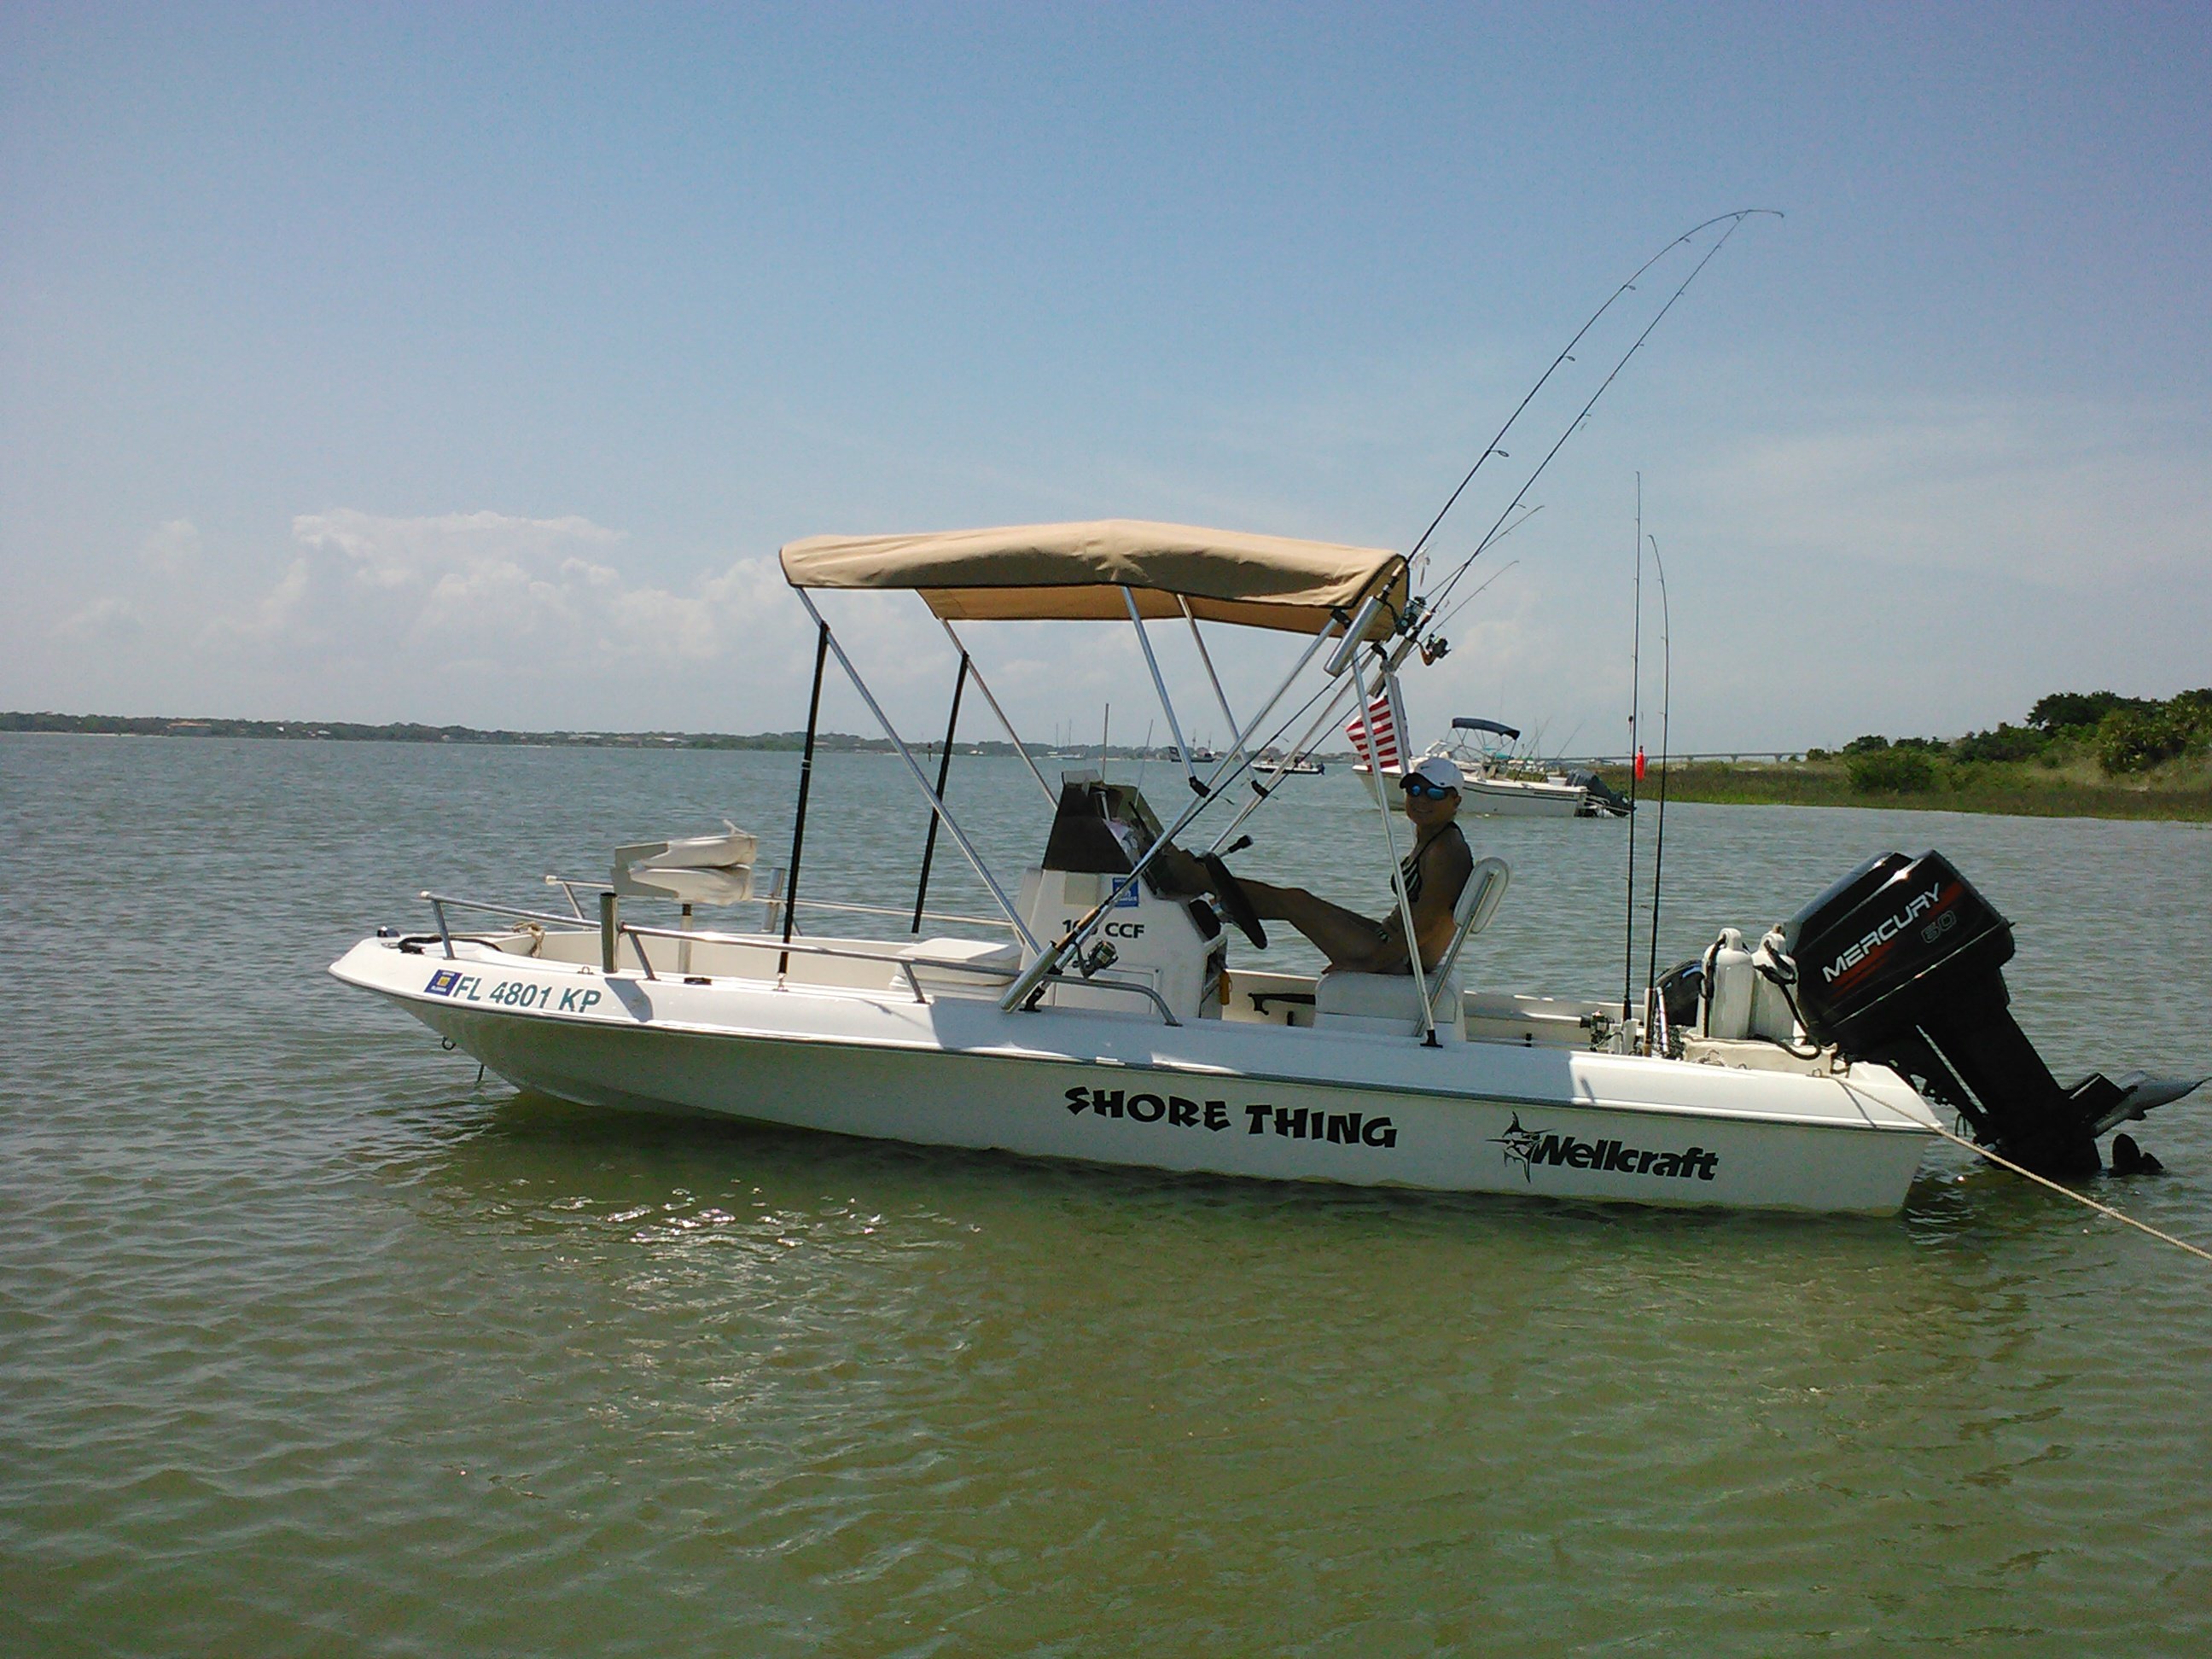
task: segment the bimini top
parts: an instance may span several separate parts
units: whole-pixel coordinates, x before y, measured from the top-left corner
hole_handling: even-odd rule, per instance
[[[1319,633],[1339,609],[1349,614],[1378,590],[1402,611],[1407,590],[1407,561],[1395,551],[1139,520],[1107,520],[929,533],[811,538],[784,545],[780,556],[787,580],[795,587],[918,591],[935,614],[949,620],[1127,620],[1126,586],[1146,617],[1176,617],[1182,600],[1200,618],[1304,633]],[[1395,618],[1379,611],[1370,637],[1388,634]]]

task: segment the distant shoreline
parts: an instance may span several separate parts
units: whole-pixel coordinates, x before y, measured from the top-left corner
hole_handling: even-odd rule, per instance
[[[445,744],[511,747],[798,752],[805,748],[803,731],[744,734],[680,732],[617,732],[562,731],[538,732],[401,722],[378,724],[329,720],[266,720],[207,717],[80,715],[44,712],[0,712],[0,732],[176,738],[223,738],[302,741]],[[823,731],[816,737],[817,752],[891,755],[896,750],[887,738]],[[960,738],[955,746],[961,754],[1013,758],[1018,751],[1011,741]],[[1095,745],[1068,752],[1041,743],[1024,744],[1033,759],[1095,760],[1100,752]],[[1133,761],[1162,758],[1159,750],[1116,744],[1107,751],[1109,758]],[[932,739],[914,741],[913,749],[934,753],[942,744]],[[1350,757],[1322,756],[1324,761]]]
[[[804,732],[770,733],[537,732],[401,722],[378,724],[331,720],[268,720],[207,717],[77,715],[46,712],[0,712],[0,732],[181,738],[210,737],[298,741],[434,743],[498,746],[796,750],[804,747]],[[827,732],[817,734],[817,749],[893,752],[888,740]],[[1013,754],[1012,744],[963,744]]]
[[[1895,791],[1856,788],[1844,757],[1815,760],[1700,762],[1663,769],[1668,799],[1697,804],[1840,806],[2127,820],[2212,822],[2212,773],[2201,764],[2121,782],[2076,764],[2054,769],[2028,763],[1948,768],[1929,789]],[[804,747],[804,732],[754,733],[535,732],[401,722],[376,725],[356,722],[0,712],[0,732],[337,742],[384,742],[504,747],[798,752]],[[817,738],[817,753],[887,755],[896,752],[888,739],[823,732]],[[1032,744],[1028,751],[1038,763],[1097,761],[1096,747],[1072,752]],[[1013,757],[1018,751],[1009,741],[963,741],[958,752],[986,757]],[[1108,758],[1132,762],[1163,759],[1158,750],[1115,745]],[[1647,805],[1656,799],[1663,770],[1655,760],[1638,791]],[[1598,775],[1625,795],[1631,787],[1626,767],[1605,766]],[[937,743],[915,743],[915,750],[935,753]],[[1324,755],[1324,762],[1349,763],[1348,755]]]
[[[2188,772],[2125,782],[2084,774],[2081,768],[2051,771],[2032,763],[1966,768],[1938,778],[1938,787],[1906,791],[1856,789],[1845,763],[1835,760],[1738,764],[1704,763],[1668,769],[1664,781],[1668,799],[1702,804],[1835,806],[2128,820],[2212,822],[2212,778],[2201,765]],[[1638,789],[1647,811],[1657,798],[1662,774],[1655,762]],[[1626,768],[1601,769],[1600,775],[1625,795],[1630,785]]]

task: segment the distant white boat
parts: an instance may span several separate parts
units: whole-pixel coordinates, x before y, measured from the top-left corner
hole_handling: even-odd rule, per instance
[[[1462,813],[1494,817],[1591,817],[1626,816],[1631,805],[1589,771],[1537,768],[1504,751],[1483,747],[1477,737],[1462,734],[1488,734],[1516,743],[1521,732],[1501,723],[1474,717],[1457,717],[1452,722],[1454,737],[1431,745],[1419,758],[1438,754],[1453,761],[1467,781],[1462,789]],[[1403,774],[1385,768],[1383,775],[1394,786],[1383,792],[1394,811],[1404,811],[1402,791],[1395,785]],[[1357,763],[1353,769],[1373,795],[1376,792],[1375,775],[1368,766]]]
[[[1255,775],[1263,778],[1281,775],[1322,775],[1325,772],[1324,763],[1304,756],[1287,757],[1276,750],[1268,750],[1253,757]],[[1192,747],[1189,755],[1190,763],[1196,767],[1218,764],[1224,757],[1219,751],[1201,744]],[[1170,744],[1162,751],[1165,759],[1180,763],[1183,757],[1181,750]]]

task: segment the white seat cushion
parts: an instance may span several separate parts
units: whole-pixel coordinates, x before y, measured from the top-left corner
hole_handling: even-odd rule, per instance
[[[922,939],[898,947],[900,956],[921,959],[912,971],[924,988],[973,991],[994,983],[995,976],[1017,973],[1022,965],[1020,946],[1014,942],[998,943],[948,937]],[[905,972],[893,966],[889,970],[890,988],[896,991],[906,989]],[[960,964],[978,970],[971,975],[951,964]]]
[[[1316,983],[1315,1026],[1418,1035],[1421,1027],[1422,1008],[1419,987],[1412,975],[1366,974],[1330,968]],[[1454,968],[1467,940],[1486,926],[1505,890],[1510,871],[1503,860],[1493,857],[1476,861],[1454,905],[1456,932],[1442,963],[1446,970],[1428,979],[1434,1028],[1439,1041],[1462,1041],[1462,989]]]
[[[931,937],[900,945],[897,950],[902,956],[965,963],[983,969],[1014,970],[1022,966],[1020,945],[1012,941],[1000,942],[949,937]]]
[[[1331,968],[1322,974],[1315,984],[1316,1027],[1381,1030],[1413,1035],[1419,1030],[1421,1007],[1419,990],[1413,975],[1359,973]],[[1434,1020],[1440,1040],[1455,1040],[1461,1036],[1461,988],[1455,975],[1430,983]]]

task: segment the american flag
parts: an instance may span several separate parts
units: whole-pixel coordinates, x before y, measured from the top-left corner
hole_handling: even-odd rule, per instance
[[[1369,757],[1369,744],[1371,740],[1373,762],[1380,770],[1393,771],[1402,769],[1396,724],[1388,690],[1371,701],[1364,719],[1356,715],[1344,728],[1364,760]]]

